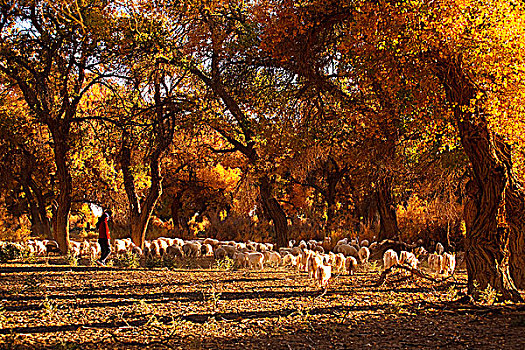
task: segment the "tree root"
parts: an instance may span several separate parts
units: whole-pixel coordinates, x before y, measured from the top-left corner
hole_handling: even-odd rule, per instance
[[[420,278],[428,280],[435,283],[442,283],[452,278],[454,278],[454,274],[443,278],[435,278],[431,276],[416,268],[411,267],[407,265],[397,264],[383,271],[380,276],[378,281],[374,285],[374,287],[380,287],[385,283],[388,276],[393,270],[393,269],[398,268],[403,269],[409,271],[412,275]]]

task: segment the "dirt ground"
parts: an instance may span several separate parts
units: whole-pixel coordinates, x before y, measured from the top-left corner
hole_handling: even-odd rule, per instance
[[[83,267],[43,264],[2,264],[0,268],[0,349],[299,349],[525,349],[525,305],[462,304],[455,301],[465,287],[465,272],[460,270],[454,279],[436,283],[409,276],[407,272],[399,271],[390,275],[384,285],[377,287],[380,271],[373,268],[363,269],[355,275],[335,275],[326,291],[319,289],[306,274],[282,268],[270,268],[260,271],[214,269],[207,268],[187,269],[130,269]],[[485,293],[486,301],[490,301],[491,293]]]

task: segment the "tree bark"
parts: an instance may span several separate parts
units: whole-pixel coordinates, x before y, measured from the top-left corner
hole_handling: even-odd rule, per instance
[[[29,177],[23,187],[26,194],[26,197],[29,203],[31,217],[32,229],[33,234],[37,236],[42,236],[48,239],[53,239],[50,225],[50,221],[47,216],[45,203],[44,198],[40,190],[29,176]]]
[[[181,195],[178,194],[173,197],[171,205],[171,215],[173,223],[175,228],[177,228],[180,234],[180,238],[184,239],[189,238],[189,230],[188,219],[183,214],[183,207],[182,203],[180,199]]]
[[[72,181],[67,162],[67,154],[69,150],[69,134],[70,124],[66,122],[57,121],[49,126],[53,137],[55,163],[57,168],[57,175],[59,195],[58,195],[56,212],[55,225],[56,230],[53,234],[59,246],[61,253],[65,255],[69,252],[69,220],[71,205]]]
[[[41,229],[42,229],[41,233],[42,233],[44,237],[51,239],[52,238],[51,227],[50,221],[47,215],[46,206],[46,201],[43,194],[41,190],[35,183],[32,178],[29,185],[35,195],[38,209],[38,214],[40,218],[42,225]]]
[[[29,208],[30,217],[31,225],[31,230],[33,235],[37,235],[41,232],[42,228],[42,224],[39,213],[36,201],[32,193],[27,184],[23,184],[23,190],[25,193]]]
[[[507,214],[507,223],[509,227],[509,250],[510,254],[509,259],[509,268],[510,274],[515,284],[518,289],[525,289],[525,222],[523,219],[525,211],[525,194],[523,188],[517,183],[511,173],[509,174],[512,181],[510,188],[507,190],[506,195],[505,209]],[[512,169],[511,165],[508,169]]]
[[[327,184],[325,193],[326,197],[327,205],[327,217],[326,226],[330,231],[334,225],[334,221],[336,213],[336,209],[337,187],[343,177],[344,173],[345,173],[347,168],[341,169],[335,160],[330,156],[325,165],[326,180]]]
[[[385,177],[381,177],[377,184],[376,194],[378,211],[380,219],[379,222],[379,226],[378,241],[381,241],[385,239],[397,239],[399,235],[399,229],[398,227],[396,209],[392,197],[391,182],[392,181]]]
[[[469,183],[467,188],[468,196],[464,214],[467,229],[465,242],[467,273],[468,271],[468,292],[475,297],[480,290],[484,290],[490,285],[498,294],[498,300],[523,301],[512,280],[506,259],[506,242],[505,211],[505,192],[509,183],[505,166],[500,157],[502,153],[501,145],[497,144],[494,134],[490,132],[480,104],[472,106],[472,102],[476,97],[478,91],[462,70],[460,62],[454,60],[435,57],[436,72],[445,89],[447,98],[452,107],[463,147],[470,160],[474,176]]]
[[[265,214],[272,220],[275,232],[276,243],[280,247],[288,247],[288,224],[286,215],[278,201],[274,198],[272,194],[270,182],[267,176],[264,176],[259,179],[259,185],[261,205]]]
[[[150,167],[151,185],[147,196],[141,203],[136,193],[134,178],[131,171],[131,142],[127,133],[124,133],[120,158],[120,162],[123,174],[125,190],[128,198],[131,229],[130,233],[132,241],[136,246],[143,248],[148,224],[155,205],[162,192],[162,178],[160,174],[160,169],[158,160],[155,154],[150,155]]]
[[[512,192],[506,196],[511,197],[510,202],[507,208],[507,212],[510,216],[508,220],[509,226],[509,249],[510,253],[509,262],[509,268],[510,274],[517,288],[525,290],[525,225],[523,221],[523,214],[525,210],[523,201],[524,195],[522,191],[516,193]]]

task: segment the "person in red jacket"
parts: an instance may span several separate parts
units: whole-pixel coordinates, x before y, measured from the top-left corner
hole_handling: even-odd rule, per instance
[[[111,252],[110,241],[110,234],[108,225],[108,221],[111,216],[111,210],[106,210],[98,220],[96,226],[99,232],[98,242],[100,246],[101,250],[101,254],[100,258],[96,261],[98,265],[102,266],[106,266],[106,260]]]

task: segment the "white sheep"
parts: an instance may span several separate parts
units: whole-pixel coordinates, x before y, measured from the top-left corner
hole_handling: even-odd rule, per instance
[[[249,266],[249,262],[248,260],[247,253],[243,253],[238,251],[236,251],[234,255],[233,260],[235,261],[236,265],[240,267],[241,268],[245,268]]]
[[[181,247],[183,246],[185,242],[180,238],[174,238],[174,241],[172,245],[175,244]]]
[[[171,257],[181,257],[184,255],[182,250],[180,246],[176,244],[171,244],[173,245],[168,246],[166,250],[166,254]]]
[[[43,256],[46,255],[47,251],[45,244],[44,245],[43,241],[38,240],[34,242],[35,246],[35,255],[39,256]]]
[[[396,252],[394,250],[390,249],[386,251],[385,252],[383,256],[383,262],[384,270],[386,270],[398,264],[398,256]]]
[[[72,251],[77,255],[75,256],[80,256],[80,253],[82,249],[82,243],[80,242],[71,240],[69,246]]]
[[[370,252],[368,248],[366,246],[362,246],[359,251],[358,254],[360,262],[363,264],[368,262],[370,256]]]
[[[299,244],[299,248],[303,249],[304,250],[308,248],[307,245],[307,243],[303,240],[301,240]]]
[[[440,255],[444,253],[444,248],[443,246],[439,241],[436,245],[436,246],[435,250],[437,254],[441,254]]]
[[[89,256],[90,242],[88,240],[84,240],[81,244],[81,256]]]
[[[334,252],[337,253],[341,253],[346,256],[352,256],[356,258],[359,258],[358,251],[356,248],[350,245],[346,244],[341,244],[343,245],[336,246],[337,249],[334,248]]]
[[[350,256],[347,256],[345,260],[345,268],[347,272],[351,275],[353,275],[357,268],[357,261],[354,257]]]
[[[156,241],[152,241],[149,246],[149,254],[153,257],[160,257],[160,248],[159,243],[155,240]]]
[[[213,247],[211,244],[207,243],[206,244],[202,244],[201,249],[201,255],[204,256],[209,256],[213,255]]]
[[[278,253],[274,251],[265,251],[263,253],[265,257],[265,262],[266,262],[273,265],[278,266],[281,264],[282,259],[279,253]]]
[[[443,256],[438,254],[430,254],[428,258],[428,262],[429,268],[432,272],[441,274],[442,273],[443,265]]]
[[[336,243],[336,247],[337,246],[345,244],[348,244],[348,238],[344,238],[340,240]]]
[[[262,253],[258,252],[250,252],[245,254],[248,261],[250,269],[251,268],[257,267],[257,268],[262,270],[264,266],[264,256]]]
[[[313,251],[307,250],[305,249],[302,253],[299,258],[299,262],[298,266],[299,270],[304,272],[308,272],[308,265],[309,259],[311,259],[313,257],[314,253]]]
[[[35,255],[36,251],[35,243],[31,241],[27,241],[25,246],[27,250],[27,252],[31,255]]]
[[[366,240],[362,240],[360,245],[362,246],[360,247],[368,247],[369,245],[369,241],[365,239]]]
[[[96,260],[100,253],[100,247],[97,242],[94,244],[90,245],[88,255],[90,260]]]
[[[217,247],[214,251],[214,257],[216,260],[220,260],[224,259],[228,255],[226,251],[223,247]]]
[[[203,242],[203,244],[208,244],[212,246],[213,247],[218,247],[220,242],[218,241],[220,240],[210,238],[206,238]]]
[[[81,251],[80,247],[76,245],[72,245],[71,247],[70,245],[70,255],[74,257],[80,257],[81,253]]]
[[[331,266],[329,265],[320,265],[317,269],[317,280],[320,286],[327,289],[329,280],[331,277]]]
[[[309,258],[308,263],[307,269],[308,271],[309,277],[314,279],[316,280],[318,279],[317,275],[319,266],[323,265],[323,263],[322,259],[319,255],[315,254]]]
[[[292,249],[291,247],[291,252],[294,256],[298,256],[302,255],[303,251],[300,247],[293,247]]]
[[[331,259],[331,264],[330,264],[335,271],[340,271],[344,270],[345,264],[345,256],[341,253],[337,253],[339,254],[335,254]]]
[[[236,252],[236,250],[234,246],[228,245],[220,245],[219,248],[221,248],[226,252],[226,256],[227,256],[232,259],[233,259]]]
[[[43,243],[46,247],[46,255],[48,255],[50,253],[56,253],[60,254],[60,250],[57,242],[53,240],[43,240]]]
[[[247,244],[245,243],[240,242],[236,242],[234,246],[235,246],[236,250],[242,250],[242,249],[247,247]]]
[[[289,266],[296,267],[297,265],[297,257],[291,254],[285,254],[282,259],[282,264],[285,266]]]
[[[201,247],[200,243],[196,242],[186,242],[182,247],[182,249],[184,253],[187,257],[199,257],[201,254]]]
[[[416,269],[419,262],[415,255],[413,253],[406,251],[401,251],[399,259],[399,264],[404,264],[408,265],[412,268]]]
[[[114,250],[117,255],[124,255],[127,251],[126,243],[125,241],[120,239],[116,239],[114,242]]]
[[[159,248],[159,255],[164,256],[166,253],[167,249],[169,246],[168,240],[159,238],[159,239],[156,240],[158,244]]]
[[[442,267],[442,271],[447,274],[451,274],[454,272],[456,264],[456,259],[454,255],[448,253],[444,253],[443,256]]]

